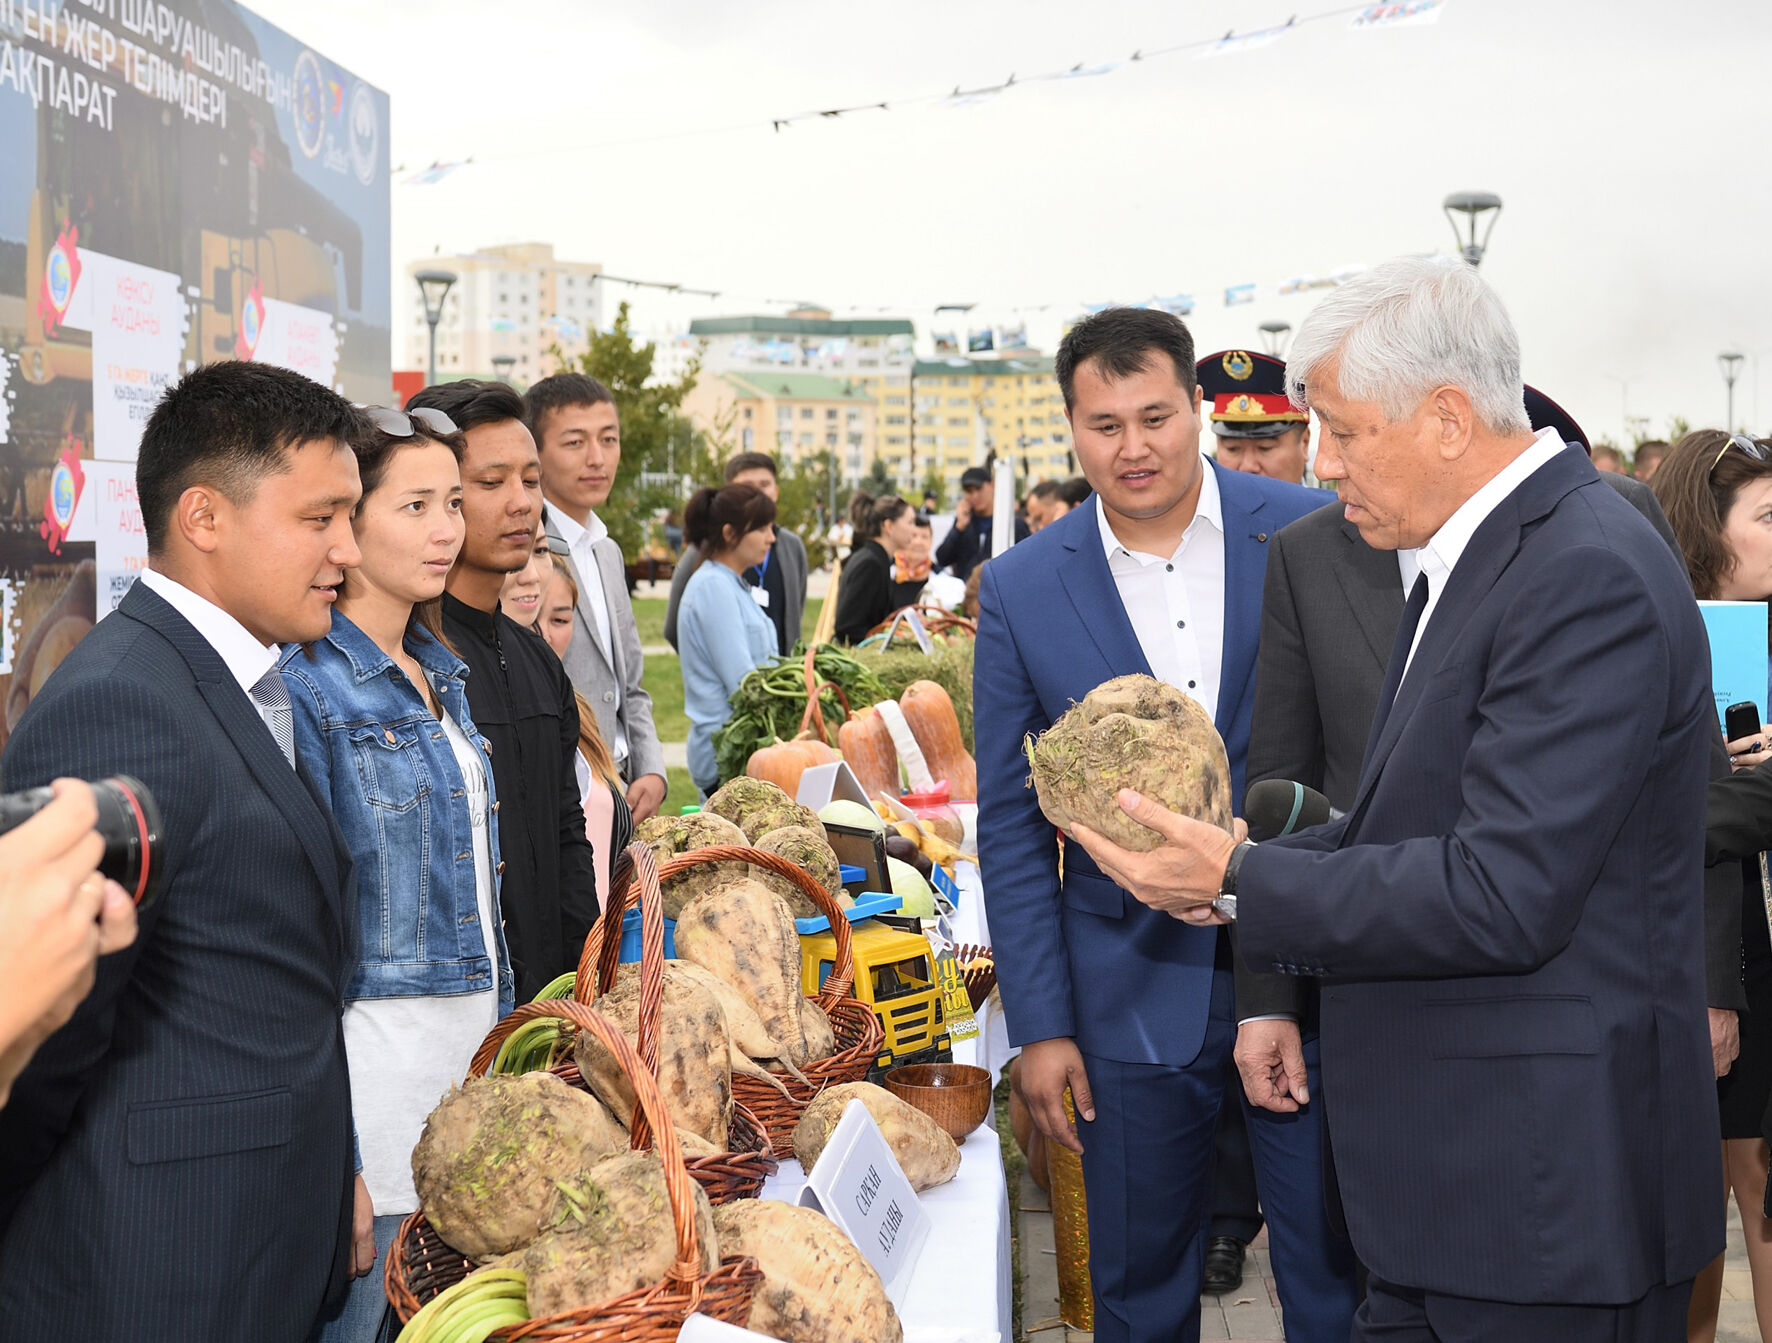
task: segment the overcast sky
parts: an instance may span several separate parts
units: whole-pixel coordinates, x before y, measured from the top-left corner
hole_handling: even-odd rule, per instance
[[[632,293],[639,326],[661,334],[700,314],[770,310],[761,297],[807,298],[842,312],[886,306],[929,333],[936,304],[977,301],[980,320],[1027,318],[1034,343],[1049,349],[1081,304],[1192,292],[1199,348],[1255,344],[1261,320],[1301,321],[1314,296],[1273,294],[1286,278],[1452,246],[1439,201],[1451,190],[1493,190],[1506,201],[1483,266],[1520,325],[1527,379],[1565,403],[1593,436],[1621,437],[1621,396],[1660,433],[1674,413],[1707,425],[1725,414],[1717,352],[1734,347],[1749,355],[1735,396],[1739,422],[1772,428],[1772,91],[1772,5],[1763,0],[1448,0],[1437,25],[1353,33],[1346,15],[1303,25],[1270,46],[1204,60],[1189,52],[1129,65],[1106,75],[1027,85],[971,107],[921,104],[768,130],[753,124],[811,109],[930,94],[1285,22],[1333,3],[1131,3],[1126,0],[898,0],[886,6],[811,0],[651,0],[623,5],[552,0],[248,0],[252,8],[391,94],[393,162],[477,159],[437,187],[393,187],[394,268],[423,255],[537,238],[616,273],[725,291],[720,301]],[[1222,289],[1250,281],[1264,289],[1255,305],[1225,309]]]

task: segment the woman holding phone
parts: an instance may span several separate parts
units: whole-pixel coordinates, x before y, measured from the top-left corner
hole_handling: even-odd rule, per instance
[[[362,564],[346,573],[326,639],[286,650],[281,665],[292,706],[297,756],[327,798],[356,863],[360,957],[347,989],[343,1021],[359,1162],[351,1291],[318,1335],[329,1343],[373,1343],[387,1325],[388,1305],[377,1266],[404,1217],[418,1208],[409,1159],[431,1109],[464,1074],[478,1043],[513,1003],[514,982],[503,934],[497,890],[498,842],[487,741],[475,729],[464,690],[465,666],[442,637],[439,605],[446,578],[464,537],[459,461],[464,442],[448,417],[432,408],[403,413],[374,407],[363,410],[375,428],[356,449],[363,493],[352,520]]]

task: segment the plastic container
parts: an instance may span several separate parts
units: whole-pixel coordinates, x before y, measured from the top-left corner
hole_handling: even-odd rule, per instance
[[[950,783],[945,779],[939,781],[930,789],[903,794],[899,800],[902,806],[914,814],[939,838],[958,847],[963,840],[965,827],[959,814],[950,803]]]
[[[701,813],[702,809],[701,805],[687,805],[681,807],[678,815],[685,816]]]
[[[638,963],[641,958],[641,911],[636,907],[630,907],[623,915],[618,961],[622,963]],[[675,959],[674,933],[675,921],[667,918],[664,922],[664,954],[667,959]]]
[[[864,892],[856,897],[854,905],[844,911],[845,918],[852,925],[880,914],[893,911],[901,907],[903,898],[891,892]],[[831,930],[828,917],[821,915],[816,917],[796,919],[795,924],[798,933],[803,936],[819,934]],[[671,954],[669,937],[673,924],[667,920],[667,957]]]
[[[847,864],[840,864],[841,882],[847,893],[853,898],[857,898],[865,891],[868,879],[866,867]]]

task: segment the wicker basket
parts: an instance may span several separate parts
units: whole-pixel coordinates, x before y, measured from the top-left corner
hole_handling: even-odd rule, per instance
[[[748,1319],[752,1295],[763,1277],[754,1258],[728,1257],[711,1273],[703,1274],[690,1182],[678,1139],[655,1081],[621,1031],[605,1017],[574,1001],[547,1001],[524,1005],[502,1020],[477,1050],[470,1071],[482,1076],[504,1038],[517,1024],[550,1015],[592,1032],[611,1051],[634,1085],[637,1103],[636,1128],[648,1122],[656,1132],[676,1238],[676,1259],[661,1282],[590,1306],[500,1329],[489,1337],[507,1343],[522,1339],[546,1340],[550,1343],[671,1343],[685,1319],[694,1311],[740,1326]],[[403,1324],[426,1302],[467,1275],[474,1265],[442,1243],[420,1210],[405,1221],[388,1254],[384,1277],[387,1295]]]
[[[792,1156],[792,1134],[810,1101],[828,1085],[865,1080],[883,1042],[882,1026],[870,1008],[852,995],[853,969],[850,924],[829,892],[803,868],[777,855],[758,849],[734,845],[715,845],[670,858],[658,871],[661,881],[702,864],[741,861],[782,876],[795,883],[830,921],[837,950],[832,972],[814,998],[830,1018],[838,1050],[827,1058],[808,1061],[801,1069],[810,1086],[786,1076],[780,1077],[786,1093],[752,1077],[733,1076],[734,1096],[764,1124],[776,1157]]]
[[[637,898],[641,910],[642,954],[640,965],[638,1053],[656,1080],[659,1049],[658,1028],[663,989],[663,900],[654,856],[647,845],[637,842],[629,846],[612,870],[609,895],[602,915],[590,931],[582,951],[572,996],[579,1001],[594,1006],[594,998],[614,985],[618,969],[622,920],[630,901]],[[715,1204],[757,1196],[766,1177],[778,1167],[762,1122],[741,1104],[735,1104],[728,1137],[729,1151],[684,1159],[687,1169]],[[636,1114],[631,1137],[636,1151],[650,1145],[644,1118]],[[575,1063],[568,1061],[552,1070],[573,1085],[583,1085]]]

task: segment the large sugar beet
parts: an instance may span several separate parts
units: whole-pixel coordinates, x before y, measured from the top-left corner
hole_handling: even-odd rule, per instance
[[[823,833],[816,812],[795,802],[784,790],[769,781],[740,776],[729,781],[711,796],[703,810],[723,817],[737,825],[752,843],[774,830],[791,826],[804,826]]]
[[[584,1197],[559,1229],[530,1243],[518,1264],[527,1275],[527,1299],[532,1318],[595,1305],[662,1280],[675,1257],[675,1231],[661,1164],[654,1155],[630,1153],[606,1159],[586,1173]],[[704,1272],[716,1268],[722,1253],[706,1196],[694,1181],[690,1181]]]
[[[627,1135],[599,1101],[543,1071],[514,1077],[471,1078],[447,1094],[432,1111],[411,1157],[415,1187],[430,1223],[451,1247],[476,1260],[510,1252],[560,1224],[582,1194],[582,1176],[593,1164],[627,1146]]]
[[[659,1027],[658,1081],[676,1127],[696,1134],[721,1150],[725,1150],[733,1112],[730,1065],[731,1047],[725,1016],[714,995],[684,972],[665,967]],[[579,1031],[574,1042],[574,1056],[586,1085],[625,1123],[630,1123],[636,1099],[631,1082],[608,1049],[588,1031]],[[639,966],[623,964],[614,987],[591,1005],[616,1024],[638,1050]]]
[[[843,890],[840,865],[821,825],[814,827],[791,825],[768,832],[755,841],[755,847],[783,858],[803,868],[836,900]],[[758,879],[785,900],[796,919],[818,917],[822,912],[800,887],[786,877],[760,869],[755,869]]]
[[[809,1057],[799,1005],[801,998],[801,949],[791,913],[782,899],[754,880],[730,881],[698,897],[683,910],[676,927],[676,949],[680,958],[696,963],[734,987],[752,1007],[769,1037],[781,1047],[780,1057],[799,1067]]]
[[[723,1255],[754,1257],[765,1277],[755,1294],[746,1328],[787,1343],[902,1343],[902,1326],[875,1270],[848,1237],[820,1212],[775,1201],[741,1200],[713,1209]]]
[[[721,845],[747,846],[751,843],[742,830],[724,818],[708,811],[686,815],[655,816],[639,824],[634,837],[651,847],[655,860],[661,867],[670,858],[699,849]],[[675,920],[682,908],[699,894],[724,880],[754,875],[754,870],[746,863],[729,862],[701,865],[666,879],[661,885],[664,917]]]
[[[871,1083],[857,1082],[828,1087],[811,1102],[793,1132],[793,1153],[808,1173],[814,1166],[851,1100],[860,1100],[867,1108],[914,1189],[921,1191],[950,1181],[958,1171],[961,1155],[954,1139],[929,1116],[884,1089]]]
[[[1106,681],[1063,715],[1044,733],[1028,739],[1026,749],[1042,812],[1055,825],[1067,831],[1080,823],[1129,850],[1148,851],[1160,845],[1160,835],[1128,817],[1116,800],[1118,790],[1130,788],[1176,812],[1229,829],[1233,805],[1226,748],[1207,713],[1189,697],[1168,684],[1143,675],[1129,675]]]

